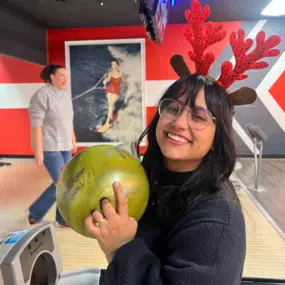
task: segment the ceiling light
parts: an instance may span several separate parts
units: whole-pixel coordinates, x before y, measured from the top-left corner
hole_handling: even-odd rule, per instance
[[[283,0],[271,0],[271,1],[264,9],[261,13],[261,15],[268,16],[278,16],[285,15],[285,1]]]

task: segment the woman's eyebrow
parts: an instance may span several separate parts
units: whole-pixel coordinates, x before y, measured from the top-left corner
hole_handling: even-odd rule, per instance
[[[179,99],[174,99],[183,106],[190,107],[186,105],[184,104],[188,102],[189,101],[183,102]],[[196,105],[195,103],[194,108],[198,108],[199,110],[199,108],[204,110],[207,111],[208,111],[208,109],[199,105]]]
[[[204,110],[207,111],[208,111],[208,109],[199,105],[196,105],[195,103],[195,108],[199,108]]]
[[[199,105],[196,105],[195,103],[194,108],[201,109],[207,111],[208,111],[208,109]],[[189,107],[189,106],[188,105],[188,107]]]

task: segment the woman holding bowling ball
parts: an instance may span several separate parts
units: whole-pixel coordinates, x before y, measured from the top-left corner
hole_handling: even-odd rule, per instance
[[[63,66],[51,64],[45,67],[41,73],[41,78],[47,83],[35,93],[30,100],[29,111],[32,133],[32,147],[35,153],[35,161],[38,166],[44,165],[52,178],[53,182],[29,208],[29,223],[34,224],[41,221],[44,216],[50,208],[56,202],[56,197],[55,193],[56,189],[55,185],[59,178],[61,169],[71,158],[73,153],[77,152],[76,139],[73,126],[73,108],[71,94],[67,88],[68,76],[67,72]],[[60,226],[68,227],[65,222],[58,209],[56,211],[56,220]]]
[[[160,285],[164,284],[179,285],[193,284],[198,285],[236,285],[241,283],[246,250],[245,224],[240,203],[229,178],[234,169],[236,158],[234,141],[232,135],[232,110],[226,90],[216,83],[216,81],[202,75],[193,74],[181,78],[171,85],[159,101],[158,110],[152,121],[139,140],[139,145],[146,135],[148,139],[148,147],[142,161],[150,183],[151,191],[150,200],[144,215],[138,224],[134,219],[128,216],[128,206],[122,191],[123,186],[120,181],[113,183],[117,199],[117,212],[107,200],[103,200],[102,211],[97,210],[84,220],[87,230],[95,236],[109,263],[108,268],[102,271],[101,284],[148,285]]]

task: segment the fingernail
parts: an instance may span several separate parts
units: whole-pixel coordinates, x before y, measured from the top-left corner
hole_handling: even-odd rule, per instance
[[[92,210],[90,213],[91,216],[95,210]]]
[[[114,184],[115,187],[119,187],[120,183],[117,181],[115,181]]]

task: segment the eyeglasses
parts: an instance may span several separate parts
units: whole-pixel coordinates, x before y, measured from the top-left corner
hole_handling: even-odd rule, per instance
[[[213,121],[216,121],[216,118],[212,116],[212,114],[207,110],[201,107],[196,107],[192,109],[186,106],[182,106],[179,102],[173,99],[165,99],[161,101],[160,100],[158,107],[159,114],[162,119],[166,121],[171,122],[175,120],[183,113],[184,109],[188,110],[187,111],[187,121],[189,126],[194,130],[200,131],[203,130],[213,123]]]

